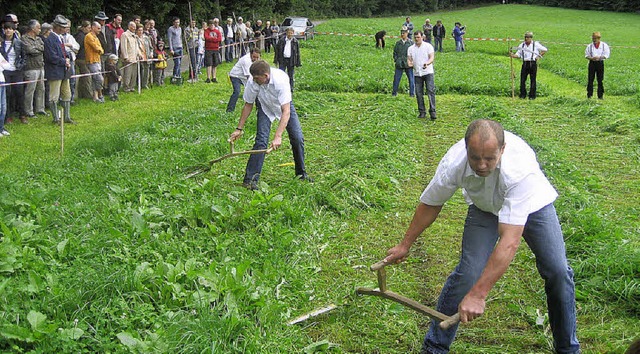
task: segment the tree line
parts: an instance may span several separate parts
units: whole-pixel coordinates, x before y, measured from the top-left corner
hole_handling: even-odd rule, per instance
[[[182,0],[161,1],[157,0],[145,1],[122,0],[118,1],[96,0],[30,0],[26,1],[0,0],[0,16],[10,13],[16,14],[22,24],[26,24],[29,19],[33,18],[45,22],[51,22],[56,14],[62,14],[69,18],[76,24],[85,19],[92,19],[98,11],[105,11],[110,17],[117,13],[122,14],[125,21],[134,15],[140,15],[143,20],[149,18],[155,19],[159,29],[168,27],[173,16],[181,17],[184,24],[190,16],[199,21],[217,17],[223,20],[228,17],[241,16],[246,19],[281,19],[287,15],[307,16],[314,19],[340,17],[361,17],[403,15],[414,13],[429,12],[489,4],[502,3],[502,0],[407,0],[403,1],[389,0],[248,0],[241,1],[229,0],[194,0],[190,2]],[[631,0],[504,0],[510,3],[516,3],[578,9],[615,11],[620,12],[640,12],[640,1]]]

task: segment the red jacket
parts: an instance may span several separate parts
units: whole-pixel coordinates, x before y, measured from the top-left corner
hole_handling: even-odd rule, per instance
[[[220,44],[223,38],[222,35],[218,29],[212,29],[208,28],[204,30],[205,46],[205,50],[216,50],[216,51],[220,49]]]

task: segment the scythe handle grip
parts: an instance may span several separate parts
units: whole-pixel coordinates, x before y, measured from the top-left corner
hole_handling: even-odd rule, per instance
[[[383,268],[389,264],[383,260],[382,260],[370,266],[370,270],[372,271],[376,271]]]
[[[439,325],[442,329],[446,330],[453,326],[454,325],[460,322],[460,315],[461,314],[457,313],[448,318],[448,319],[441,321]]]

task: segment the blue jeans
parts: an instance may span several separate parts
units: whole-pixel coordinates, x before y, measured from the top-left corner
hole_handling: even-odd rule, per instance
[[[233,92],[229,100],[226,111],[228,112],[232,112],[235,110],[237,101],[239,97],[241,89],[242,83],[241,79],[234,77],[230,77],[231,83],[233,88]]]
[[[304,139],[301,127],[293,102],[290,103],[290,117],[286,128],[291,146],[294,160],[296,176],[301,176],[306,174],[304,163]],[[272,123],[262,109],[260,103],[256,99],[257,111],[257,126],[256,137],[253,150],[266,149],[269,141],[271,127]],[[246,167],[246,171],[244,179],[244,184],[257,184],[263,165],[265,154],[252,154],[249,159]]]
[[[4,129],[5,119],[7,110],[6,91],[6,86],[0,86],[0,133],[5,130]],[[0,82],[0,84],[4,84],[6,82]]]
[[[441,52],[443,51],[442,47],[442,43],[443,39],[442,37],[434,37],[435,43],[435,45],[434,50],[437,51]]]
[[[456,50],[457,52],[464,51],[464,47],[463,42],[462,40],[457,40],[455,41],[456,45]]]
[[[225,45],[227,45],[226,50],[226,54],[225,52],[227,62],[231,62],[233,61],[233,57],[234,49],[232,45],[234,44],[234,40],[231,38],[226,38],[225,41]]]
[[[576,317],[573,272],[567,261],[562,231],[553,204],[549,204],[540,210],[529,215],[523,234],[524,239],[536,257],[536,265],[539,273],[544,280],[550,324],[554,339],[556,353],[578,353],[580,349],[576,334]],[[457,312],[459,304],[481,275],[498,239],[498,218],[471,205],[469,206],[463,234],[460,262],[448,278],[438,299],[437,310],[449,316]],[[457,326],[453,326],[448,330],[442,330],[436,322],[432,321],[430,328],[424,339],[422,353],[448,353],[449,348],[455,337]]]
[[[403,73],[405,73],[408,78],[409,83],[410,95],[410,96],[414,96],[414,75],[413,70],[412,68],[398,69],[396,67],[395,71],[393,85],[393,89],[392,93],[393,95],[397,95],[399,87],[399,84]]]
[[[183,49],[182,48],[178,48],[174,50],[174,54],[173,55],[174,57],[173,62],[174,60],[173,75],[175,77],[180,77],[181,75],[181,70],[180,72],[181,66],[181,62],[183,53]]]
[[[426,111],[424,99],[424,89],[426,85],[426,87],[429,103],[430,108],[429,109],[430,117],[435,120],[436,116],[436,110],[435,91],[434,74],[430,74],[423,76],[414,76],[415,82],[416,98],[417,100],[418,110],[420,114],[426,114]]]

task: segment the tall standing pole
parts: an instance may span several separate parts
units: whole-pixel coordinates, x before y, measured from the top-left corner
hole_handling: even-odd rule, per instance
[[[508,41],[508,47],[509,45],[508,51],[510,58],[510,68],[511,74],[510,72],[511,80],[511,85],[512,99],[515,99],[515,76],[513,64],[513,59],[511,51],[511,39],[509,36]]]

